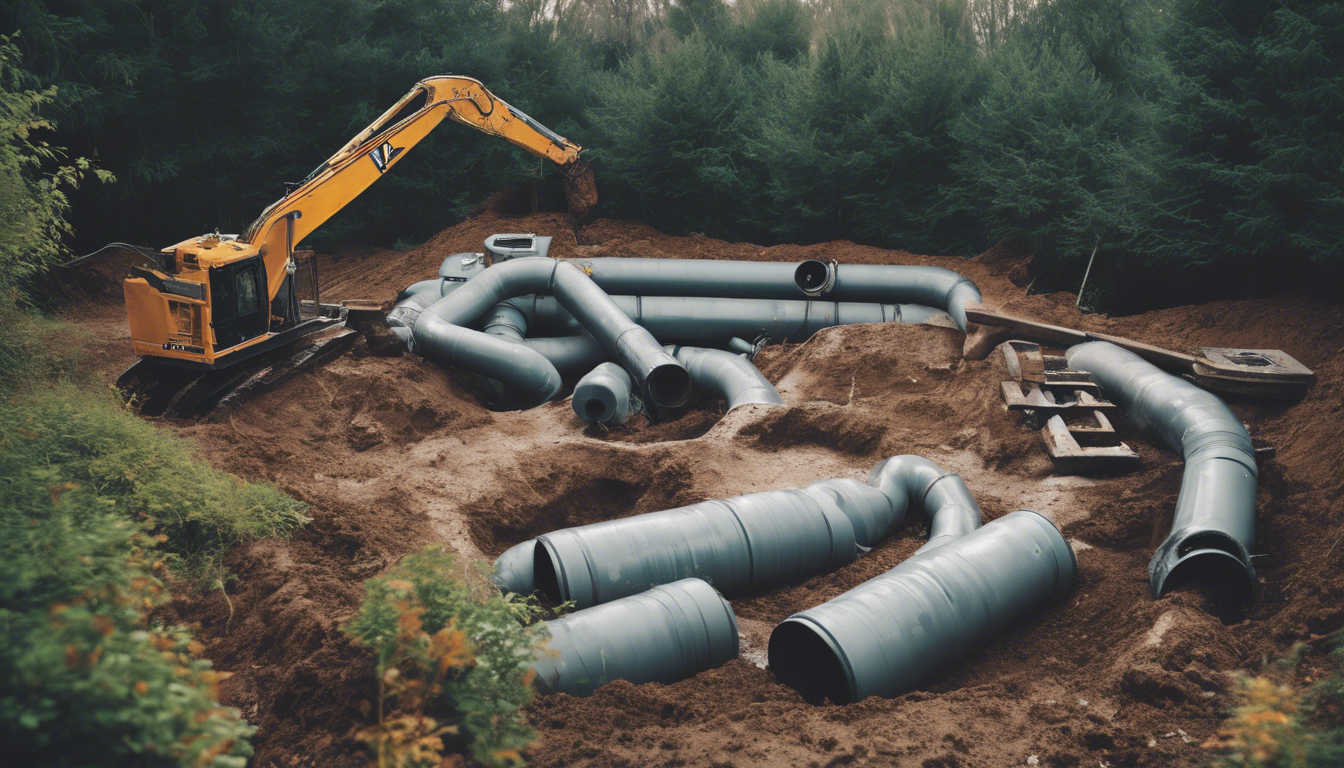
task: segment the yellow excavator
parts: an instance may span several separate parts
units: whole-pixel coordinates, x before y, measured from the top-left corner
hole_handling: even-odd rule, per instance
[[[563,173],[570,215],[580,219],[597,199],[592,170],[580,157],[582,149],[489,92],[482,83],[472,78],[448,75],[421,80],[408,94],[268,208],[240,235],[209,234],[185,240],[161,251],[135,248],[149,263],[133,268],[123,284],[133,347],[141,359],[117,381],[145,415],[192,416],[208,410],[228,398],[269,386],[298,370],[337,354],[352,342],[354,332],[344,327],[351,308],[319,302],[314,259],[294,252],[299,243],[381,177],[446,117],[499,137],[558,165]]]

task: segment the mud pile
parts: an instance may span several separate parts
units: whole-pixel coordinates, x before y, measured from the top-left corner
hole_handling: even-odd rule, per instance
[[[481,407],[454,375],[416,357],[377,358],[357,349],[212,423],[181,425],[214,464],[249,478],[270,480],[311,504],[314,521],[285,542],[258,542],[232,553],[227,592],[181,599],[175,611],[196,626],[218,668],[236,673],[223,687],[225,698],[259,725],[257,765],[363,765],[367,760],[348,734],[367,719],[375,691],[368,663],[337,630],[358,606],[361,581],[424,544],[447,542],[467,560],[489,559],[516,542],[551,529],[835,477],[861,478],[886,455],[916,452],[963,476],[990,520],[1020,508],[1037,509],[1060,525],[1079,553],[1079,586],[1064,604],[993,641],[926,687],[894,700],[874,699],[847,706],[810,706],[763,668],[768,631],[786,616],[826,600],[899,563],[923,541],[920,519],[846,568],[772,593],[732,601],[744,634],[742,659],[673,686],[612,683],[590,698],[542,697],[529,710],[541,740],[528,756],[536,765],[749,765],[870,763],[935,766],[1050,765],[1162,766],[1196,762],[1233,699],[1230,673],[1281,656],[1298,640],[1314,644],[1344,622],[1344,515],[1344,309],[1301,298],[1216,303],[1113,319],[1076,314],[1069,295],[1026,296],[1015,282],[1022,260],[1000,249],[971,260],[919,256],[843,243],[768,248],[665,235],[640,225],[602,219],[575,231],[557,213],[515,217],[490,207],[411,252],[350,252],[323,259],[324,298],[390,299],[408,283],[433,276],[446,254],[476,250],[496,231],[553,235],[553,256],[623,256],[928,264],[957,270],[977,282],[988,304],[1019,315],[1114,333],[1178,349],[1205,346],[1282,348],[1316,371],[1320,382],[1296,405],[1232,401],[1254,437],[1278,449],[1261,473],[1256,563],[1265,589],[1258,605],[1237,623],[1225,625],[1208,612],[1199,594],[1181,592],[1157,602],[1148,597],[1147,560],[1168,529],[1183,469],[1178,457],[1118,425],[1145,461],[1141,471],[1113,478],[1055,477],[1039,435],[1002,408],[997,385],[1008,376],[997,354],[982,363],[960,359],[961,334],[929,324],[831,328],[803,344],[768,348],[757,361],[785,400],[785,407],[703,408],[680,423],[654,426],[638,421],[610,433],[585,432],[565,401],[524,412],[492,413]]]

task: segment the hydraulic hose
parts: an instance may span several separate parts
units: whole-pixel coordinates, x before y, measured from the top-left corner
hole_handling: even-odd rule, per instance
[[[683,578],[701,577],[730,597],[791,583],[838,568],[870,549],[901,525],[910,506],[922,506],[931,519],[933,534],[971,526],[970,515],[978,526],[979,510],[959,476],[946,474],[922,458],[896,457],[880,464],[866,483],[848,479],[825,480],[803,488],[758,493],[555,531],[511,548],[497,560],[494,582],[506,591],[526,593],[539,589],[555,602],[574,600],[579,607],[597,605]]]
[[[618,365],[609,362],[600,364],[581,379],[575,387],[572,398],[572,409],[580,418],[589,423],[599,423],[609,426],[617,426],[625,422],[630,413],[631,380],[627,372]]]
[[[738,656],[739,639],[737,625],[730,605],[706,582],[693,578],[673,582],[607,604],[578,611],[545,624],[551,635],[546,654],[534,662],[539,690],[585,697],[611,680],[624,679],[636,684],[649,682],[672,683],[726,663]]]
[[[1048,519],[1033,511],[1016,511],[941,546],[925,548],[891,570],[819,606],[791,616],[773,630],[768,645],[769,667],[780,679],[814,703],[826,699],[843,704],[874,696],[892,697],[908,691],[1012,623],[1056,603],[1073,588],[1078,566],[1067,540]]]
[[[727,401],[728,411],[745,404],[784,404],[777,390],[751,362],[738,354],[721,350],[693,347],[667,346],[666,350],[685,367],[691,377],[697,391]]]
[[[1118,404],[1135,425],[1154,434],[1183,457],[1185,468],[1169,535],[1156,551],[1149,566],[1151,592],[1155,599],[1176,586],[1197,581],[1232,593],[1228,596],[1243,604],[1254,600],[1257,581],[1251,557],[1254,547],[1254,523],[1258,468],[1251,438],[1242,423],[1221,399],[1181,378],[1165,372],[1132,353],[1108,342],[1089,342],[1069,348],[1066,352],[1070,367],[1091,373],[1109,398]]]

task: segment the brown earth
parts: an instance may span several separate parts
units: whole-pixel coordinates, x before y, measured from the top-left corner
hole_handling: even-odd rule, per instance
[[[348,734],[366,719],[373,688],[370,660],[338,632],[358,604],[361,581],[426,543],[447,543],[469,561],[490,558],[516,542],[551,529],[834,477],[861,477],[884,456],[916,452],[963,476],[991,519],[1027,507],[1050,516],[1075,543],[1081,571],[1077,588],[1063,604],[1013,629],[911,694],[842,706],[811,706],[763,669],[765,640],[774,624],[890,568],[917,548],[923,533],[918,522],[843,569],[776,592],[732,601],[744,634],[742,659],[674,685],[612,683],[588,698],[540,696],[528,711],[540,737],[528,758],[538,765],[1026,765],[1030,756],[1047,766],[1162,766],[1197,762],[1233,700],[1231,673],[1281,657],[1299,640],[1313,644],[1344,626],[1344,384],[1344,308],[1294,296],[1187,306],[1120,319],[1078,314],[1067,295],[1027,295],[1016,282],[1023,260],[1000,248],[968,261],[838,243],[770,248],[664,235],[643,225],[600,219],[576,231],[558,213],[508,217],[489,207],[410,252],[350,251],[322,258],[324,297],[388,300],[404,285],[433,276],[446,254],[479,250],[486,235],[507,231],[554,235],[552,254],[774,260],[833,257],[844,263],[930,264],[958,270],[978,283],[988,304],[1022,316],[1113,333],[1182,350],[1202,346],[1282,348],[1316,371],[1320,382],[1296,405],[1233,401],[1255,438],[1278,449],[1261,474],[1256,562],[1264,592],[1250,613],[1224,625],[1195,593],[1149,598],[1146,563],[1168,529],[1183,467],[1174,454],[1133,433],[1123,437],[1143,455],[1143,470],[1117,478],[1056,477],[1039,437],[1001,407],[997,384],[1007,375],[997,354],[982,362],[961,360],[961,334],[933,325],[856,326],[825,331],[802,345],[767,348],[757,363],[780,390],[786,406],[704,407],[680,422],[651,426],[641,420],[609,433],[586,432],[563,400],[524,412],[492,413],[477,404],[453,375],[418,357],[381,358],[356,350],[210,423],[173,425],[196,439],[210,462],[247,478],[268,480],[309,503],[314,521],[285,541],[241,545],[228,557],[229,592],[180,597],[175,612],[195,626],[217,667],[234,673],[222,695],[258,726],[256,766],[365,765],[366,758]],[[111,300],[82,304],[71,316],[95,332],[91,364],[110,373],[129,362],[122,307]]]

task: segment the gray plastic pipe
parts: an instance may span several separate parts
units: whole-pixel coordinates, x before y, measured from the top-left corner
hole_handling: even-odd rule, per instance
[[[776,342],[786,341],[801,342],[828,327],[861,323],[922,322],[941,314],[941,310],[915,304],[889,304],[777,299],[740,299],[612,295],[612,300],[632,320],[666,343],[724,347],[732,337],[755,338],[765,336]],[[511,304],[528,319],[531,336],[561,336],[579,333],[581,327],[554,298],[545,296],[519,298]]]
[[[737,658],[739,643],[738,629],[731,607],[708,583],[698,579],[683,579],[607,604],[578,611],[545,624],[551,635],[547,653],[534,663],[539,690],[585,697],[609,681],[623,679],[637,684],[646,682],[673,683]]]
[[[973,512],[978,525],[979,510],[960,477],[944,473],[925,459],[904,455],[881,463],[866,483],[848,479],[825,480],[803,488],[764,492],[559,530],[513,547],[498,558],[493,580],[502,590],[526,594],[539,589],[555,602],[574,600],[580,608],[600,604],[683,578],[701,577],[730,597],[794,582],[839,568],[878,543],[901,525],[909,508],[922,506],[932,521],[932,533],[970,525],[966,518]]]
[[[631,380],[627,372],[618,365],[608,362],[599,365],[579,380],[575,387],[572,398],[572,407],[576,415],[588,423],[599,423],[609,426],[619,426],[627,420],[630,410]]]
[[[560,374],[554,365],[538,351],[500,336],[483,333],[463,326],[468,320],[451,314],[451,307],[441,307],[449,298],[435,298],[433,291],[422,291],[406,298],[396,304],[386,320],[389,328],[412,351],[448,362],[504,384],[506,400],[518,408],[530,408],[551,400],[559,394],[563,386]],[[438,314],[428,311],[439,308]]]
[[[1066,352],[1070,367],[1091,373],[1105,392],[1135,425],[1156,435],[1182,457],[1186,465],[1169,535],[1157,550],[1149,564],[1151,594],[1156,598],[1184,583],[1197,582],[1212,585],[1239,602],[1250,602],[1254,598],[1257,581],[1251,557],[1254,547],[1254,524],[1258,469],[1252,441],[1243,424],[1221,399],[1185,380],[1165,372],[1128,351],[1107,342],[1089,342],[1069,348]]]
[[[727,401],[727,411],[748,404],[784,404],[777,390],[749,360],[737,354],[722,350],[692,347],[669,346],[664,348],[686,368],[691,377],[697,391]]]
[[[776,676],[814,702],[850,703],[872,696],[892,697],[908,691],[1011,624],[1056,603],[1073,588],[1078,566],[1067,540],[1048,519],[1033,511],[1017,511],[942,545],[924,549],[891,570],[819,606],[789,617],[772,631],[768,647],[769,666]]]
[[[506,376],[491,375],[485,368],[507,372],[518,365],[518,358],[544,358],[526,346],[513,343],[527,329],[517,327],[526,320],[521,313],[498,310],[497,305],[509,298],[538,293],[553,294],[556,300],[627,370],[651,401],[666,408],[677,408],[689,401],[692,387],[689,376],[648,331],[634,323],[578,267],[551,259],[531,257],[515,259],[487,268],[411,318],[409,305],[429,290],[399,302],[388,322],[410,323],[417,350],[510,384],[515,384]],[[480,333],[464,327],[495,309],[488,323],[497,331],[492,334]],[[504,357],[507,362],[490,364],[475,353],[480,348]],[[501,344],[514,348],[512,353],[502,353]],[[546,399],[558,393],[558,384],[553,390]]]
[[[915,303],[947,311],[962,332],[966,332],[965,302],[981,300],[975,284],[958,273],[935,267],[896,265],[832,265],[812,259],[801,263],[629,258],[571,259],[591,275],[593,281],[611,295],[676,296],[769,299],[792,299],[824,294],[834,301],[869,303]],[[833,273],[829,285],[815,285],[817,269]]]

